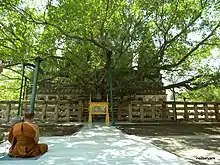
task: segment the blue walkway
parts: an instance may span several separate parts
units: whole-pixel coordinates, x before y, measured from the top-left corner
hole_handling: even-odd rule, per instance
[[[78,134],[70,136],[54,137],[41,137],[41,142],[49,144],[49,152],[44,155],[37,160],[27,160],[5,161],[0,161],[0,165],[12,165],[10,164],[19,165],[84,165],[190,165],[190,163],[180,158],[175,155],[158,148],[151,144],[138,141],[134,140],[128,136],[123,134],[120,130],[112,127],[107,127],[99,126],[94,128],[90,128],[84,127]],[[1,145],[0,150],[1,150],[5,146]]]

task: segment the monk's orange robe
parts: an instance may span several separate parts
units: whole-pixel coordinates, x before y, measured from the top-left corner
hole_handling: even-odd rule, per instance
[[[45,144],[38,144],[35,139],[37,133],[33,126],[32,126],[29,124],[24,122],[20,122],[20,123],[15,124],[11,129],[8,136],[8,140],[11,144],[11,148],[9,150],[9,156],[16,157],[20,157],[25,158],[38,156],[48,151],[48,146]]]

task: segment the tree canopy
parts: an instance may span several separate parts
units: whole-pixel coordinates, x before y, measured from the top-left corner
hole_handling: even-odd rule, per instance
[[[220,89],[219,84],[217,85],[211,85],[207,87],[203,88],[193,91],[183,92],[179,98],[181,98],[182,101],[184,97],[188,102],[188,100],[195,101],[207,101],[209,102],[214,101],[219,102],[220,98]]]
[[[88,92],[97,92],[106,93],[108,88],[106,79],[107,69],[107,57],[111,55],[113,68],[113,86],[116,93],[124,90],[128,94],[133,93],[147,89],[160,90],[169,89],[174,87],[179,88],[183,87],[189,90],[196,90],[210,85],[219,83],[220,71],[219,73],[220,66],[209,66],[209,61],[205,60],[212,56],[211,51],[215,48],[219,48],[220,42],[220,12],[220,3],[216,0],[200,0],[196,1],[186,0],[157,0],[153,1],[147,0],[137,0],[133,1],[119,0],[76,0],[72,1],[66,0],[45,0],[45,5],[38,7],[19,0],[14,0],[10,1],[4,0],[0,2],[0,12],[1,16],[0,27],[0,57],[3,61],[5,65],[5,69],[11,69],[15,66],[22,63],[33,63],[35,57],[41,56],[44,60],[41,65],[42,73],[40,76],[40,83],[43,84],[48,81],[53,84],[70,85]],[[161,85],[160,73],[162,74],[162,78],[169,82],[169,84]],[[31,78],[31,74],[27,75]]]

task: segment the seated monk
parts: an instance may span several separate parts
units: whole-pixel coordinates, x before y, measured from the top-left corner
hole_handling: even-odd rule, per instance
[[[48,151],[48,146],[45,144],[38,144],[39,138],[39,129],[37,125],[33,123],[34,117],[34,113],[28,112],[25,114],[24,121],[22,122],[16,123],[10,130],[8,137],[8,141],[11,143],[11,147],[9,150],[9,156],[14,157],[18,157],[25,158],[38,156]]]

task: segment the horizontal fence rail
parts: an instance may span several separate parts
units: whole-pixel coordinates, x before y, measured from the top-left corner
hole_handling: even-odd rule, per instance
[[[220,102],[184,102],[162,101],[152,101],[148,102],[142,101],[119,101],[114,103],[114,107],[113,108],[114,114],[118,121],[142,122],[153,121],[174,121],[179,120],[200,122],[199,121],[213,122],[215,121],[220,122]],[[75,101],[71,100],[40,100],[35,102],[35,106],[36,120],[43,122],[79,122],[88,121],[88,101],[78,100]],[[0,123],[8,122],[17,114],[18,106],[18,101],[0,101]],[[30,100],[25,100],[27,101],[22,101],[22,116],[25,110],[29,109]]]

